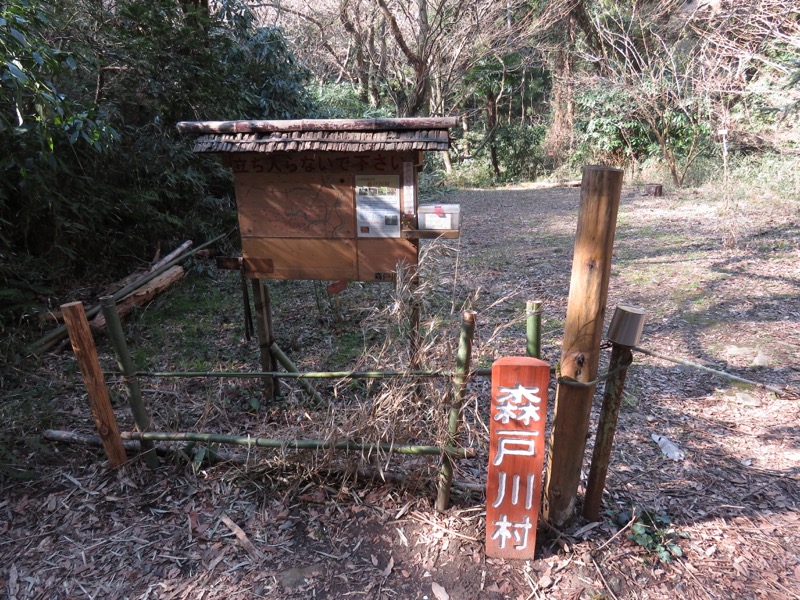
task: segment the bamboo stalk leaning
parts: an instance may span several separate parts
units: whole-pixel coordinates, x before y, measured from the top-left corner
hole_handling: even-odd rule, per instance
[[[136,426],[139,431],[147,431],[150,427],[150,419],[143,401],[138,379],[135,374],[136,370],[127,345],[115,301],[111,296],[100,297],[102,312],[106,321],[108,333],[113,346],[118,365],[123,374],[128,392],[128,399]],[[142,449],[145,462],[149,468],[156,469],[159,465],[159,461],[153,449],[152,441],[142,440]]]

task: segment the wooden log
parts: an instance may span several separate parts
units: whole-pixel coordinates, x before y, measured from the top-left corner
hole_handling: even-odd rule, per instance
[[[376,119],[315,119],[293,120],[259,120],[179,122],[176,127],[179,132],[186,134],[251,133],[262,133],[278,131],[360,131],[394,130],[447,129],[453,127],[457,124],[457,118],[433,118],[398,118]]]
[[[150,427],[150,420],[141,395],[139,381],[135,374],[136,370],[128,349],[118,312],[112,296],[105,296],[101,298],[102,313],[107,323],[108,332],[115,352],[118,366],[123,374],[128,392],[129,403],[136,426],[139,431],[147,431]],[[152,442],[142,440],[143,457],[148,467],[155,470],[159,465],[158,458],[153,450]]]
[[[485,547],[487,556],[520,559],[534,558],[537,524],[541,500],[545,429],[550,372],[549,363],[530,357],[506,357],[495,361],[492,367],[492,384],[489,459],[486,489],[486,528]]]
[[[583,517],[590,521],[598,520],[610,459],[624,388],[628,365],[632,359],[632,354],[630,348],[613,343],[609,367],[610,376],[605,383],[603,402],[597,429],[590,470],[587,482],[583,508]]]
[[[456,361],[456,372],[453,383],[452,400],[448,416],[448,445],[455,446],[466,391],[466,387],[469,375],[472,350],[472,345],[476,324],[476,312],[468,310],[463,313],[460,333],[459,346]],[[449,456],[443,456],[443,460],[439,478],[436,506],[436,511],[443,512],[448,508],[453,475],[453,465]]]
[[[137,280],[119,291],[113,294],[115,300],[121,299],[162,273],[175,264],[182,262],[191,256],[222,239],[228,235],[227,233],[218,236],[196,248],[174,259],[170,262],[148,274],[141,280]],[[28,349],[33,355],[38,355],[48,350],[60,341],[66,333],[66,326],[60,326],[38,340],[31,345]],[[101,311],[101,306],[98,304],[86,311],[87,318],[92,318]]]
[[[125,463],[127,459],[113,411],[107,389],[97,355],[95,343],[81,302],[73,302],[61,306],[72,347],[87,389],[93,418],[111,466],[115,468]]]
[[[147,280],[149,275],[160,269],[187,251],[193,244],[192,240],[187,240],[172,252],[160,259],[157,258],[158,253],[146,271],[137,271],[129,275],[123,279],[109,286],[100,296],[113,295],[117,292],[125,288],[134,288],[140,282],[143,284]]]
[[[557,388],[551,437],[544,505],[544,515],[552,525],[560,528],[573,517],[589,425],[594,386],[584,387],[571,386],[561,382],[568,378],[584,383],[595,380],[598,368],[602,333],[610,274],[613,245],[623,176],[623,170],[588,165],[583,172],[582,187],[566,321],[561,359],[561,377]]]
[[[175,265],[155,278],[120,301],[117,305],[117,313],[121,318],[130,313],[135,307],[144,305],[152,300],[158,295],[182,279],[186,273],[181,265]],[[106,329],[107,323],[107,316],[102,312],[94,317],[90,323],[91,328],[97,331]],[[113,297],[105,296],[112,299],[113,302]]]

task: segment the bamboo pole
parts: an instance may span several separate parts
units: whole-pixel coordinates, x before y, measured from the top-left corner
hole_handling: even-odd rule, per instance
[[[542,301],[526,301],[526,350],[527,356],[541,359],[541,325]]]
[[[268,350],[288,371],[296,373],[299,372],[297,368],[284,352],[273,341]],[[325,404],[324,400],[314,387],[303,378],[299,378],[299,383],[313,398],[318,404]]]
[[[448,417],[448,446],[455,446],[464,399],[466,392],[466,386],[469,376],[473,340],[476,324],[476,311],[463,311],[458,351],[456,361],[456,374],[454,378],[451,405]],[[442,512],[446,510],[449,504],[453,473],[453,464],[449,456],[444,455],[440,473],[436,505],[436,510]]]
[[[131,283],[112,295],[115,301],[122,299],[129,294],[158,276],[173,266],[183,261],[228,235],[227,233],[219,236],[176,258],[157,269],[150,272],[142,278]],[[60,326],[55,329],[32,344],[28,349],[33,355],[38,355],[44,352],[60,340],[67,333],[66,326]],[[100,312],[101,306],[97,304],[86,311],[86,318],[90,319]]]
[[[81,301],[61,305],[67,332],[87,390],[93,419],[112,467],[116,468],[125,463],[127,459],[100,366],[93,337]]]
[[[187,240],[174,250],[156,262],[147,272],[151,272],[170,262],[190,249],[193,244],[193,240]]]
[[[582,187],[566,321],[560,365],[561,376],[585,383],[595,380],[597,374],[611,265],[612,252],[623,176],[623,170],[588,165],[583,171]],[[560,528],[573,517],[584,454],[594,387],[578,387],[558,383],[549,451],[543,514],[553,526]]]
[[[417,445],[399,445],[387,443],[371,444],[349,441],[334,442],[329,440],[285,440],[269,438],[260,438],[248,436],[215,434],[188,432],[128,432],[122,435],[125,440],[176,441],[185,441],[205,443],[215,443],[257,447],[322,450],[326,449],[371,452],[379,450],[385,452],[414,455],[445,455],[460,458],[473,458],[476,454],[475,450],[470,448],[460,448],[448,446],[441,448],[435,446]]]
[[[678,358],[671,357],[654,351],[648,350],[638,347],[632,347],[635,351],[680,365],[687,366],[708,372],[735,381],[743,383],[772,392],[780,396],[786,394],[786,390],[744,378],[719,370],[708,367],[703,365]]]
[[[198,377],[221,378],[239,378],[244,379],[269,377],[291,379],[376,379],[399,378],[445,378],[455,376],[453,371],[432,371],[420,370],[418,371],[368,371],[364,372],[348,371],[320,372],[294,372],[272,371],[268,372],[216,371],[172,372],[160,372],[142,371],[135,374],[141,377],[168,378],[193,378]],[[490,376],[490,369],[478,369],[472,374]],[[122,373],[107,373],[113,375],[119,375]]]
[[[630,348],[613,343],[608,371],[611,375],[605,383],[603,402],[599,419],[589,476],[587,482],[583,508],[583,517],[590,521],[598,521],[601,503],[609,466],[611,453],[624,389],[624,385],[627,373],[627,367],[632,359]]]
[[[150,420],[142,398],[138,379],[135,374],[136,370],[130,355],[114,299],[110,296],[102,296],[100,300],[103,314],[106,320],[107,330],[114,349],[118,366],[123,374],[128,392],[128,398],[135,424],[139,431],[147,431],[150,427]],[[143,457],[148,467],[152,469],[158,468],[159,464],[158,458],[155,453],[151,442],[144,440],[142,444]]]

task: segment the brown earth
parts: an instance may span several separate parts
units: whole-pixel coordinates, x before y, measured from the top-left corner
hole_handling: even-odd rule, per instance
[[[172,450],[153,474],[137,461],[111,472],[99,450],[41,441],[39,429],[47,427],[93,433],[84,392],[69,352],[4,367],[3,436],[0,440],[0,595],[10,598],[385,598],[389,599],[800,598],[800,438],[798,392],[800,378],[800,202],[749,200],[734,211],[696,191],[681,191],[657,199],[626,188],[621,204],[608,307],[631,303],[649,311],[642,346],[786,389],[782,396],[637,353],[629,373],[600,523],[578,520],[561,532],[540,525],[536,560],[517,562],[486,558],[483,551],[488,383],[477,377],[469,386],[462,443],[478,447],[479,458],[458,462],[451,509],[440,515],[432,508],[437,459],[344,456],[333,459],[326,453],[243,451],[214,466]],[[478,310],[475,362],[481,365],[524,350],[524,300],[544,300],[544,358],[557,363],[566,304],[579,189],[524,189],[458,192],[442,199],[462,206],[462,237],[430,250],[429,298],[444,326],[429,364],[451,368],[460,307]],[[384,400],[367,385],[321,386],[342,402],[330,410],[307,407],[293,384],[287,384],[284,405],[252,409],[258,386],[252,381],[147,379],[143,391],[160,428],[246,433],[285,438],[333,435],[323,425],[366,434],[365,416]],[[303,369],[339,368],[370,344],[363,342],[342,355],[342,339],[369,339],[370,316],[364,305],[391,305],[388,289],[353,286],[328,304],[308,281],[273,283],[278,341]],[[243,340],[240,310],[196,318],[214,327],[197,352],[206,362],[255,369],[254,343]],[[441,412],[446,396],[431,383],[430,409],[415,405],[391,423],[416,440]],[[212,279],[184,281],[186,298],[217,288],[237,303],[237,277],[218,273]],[[169,355],[178,338],[190,336],[190,325],[169,333],[152,369],[193,370]],[[125,328],[134,347],[156,335],[142,316]],[[667,460],[650,436],[665,435],[686,453],[684,461]],[[122,429],[131,428],[121,385],[112,385]],[[662,562],[651,548],[658,542],[678,545],[681,555]],[[630,519],[633,506],[655,519],[650,528]],[[107,340],[97,339],[104,366],[113,364]],[[436,319],[426,312],[422,323],[433,330]]]

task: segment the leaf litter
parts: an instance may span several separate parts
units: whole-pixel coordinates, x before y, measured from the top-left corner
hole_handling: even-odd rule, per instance
[[[563,532],[542,526],[536,560],[520,563],[486,558],[483,553],[488,382],[478,377],[469,383],[460,444],[478,448],[478,458],[457,462],[453,506],[443,515],[432,510],[438,459],[300,451],[217,451],[220,462],[193,461],[191,448],[172,447],[155,474],[136,461],[112,473],[97,449],[41,443],[35,430],[8,419],[9,467],[0,470],[0,589],[9,598],[597,598],[800,598],[800,485],[800,437],[796,392],[780,397],[638,354],[628,377],[600,524],[577,520]],[[723,244],[724,219],[714,201],[683,192],[657,199],[626,189],[621,206],[608,306],[633,303],[649,311],[642,346],[796,391],[800,384],[800,255],[797,206],[748,205],[733,249]],[[424,368],[452,369],[461,308],[479,311],[473,364],[487,367],[495,358],[524,351],[524,300],[544,302],[544,359],[556,363],[564,320],[579,191],[571,189],[459,191],[449,201],[462,203],[463,237],[431,247],[423,291]],[[164,428],[273,436],[439,444],[446,440],[447,387],[435,380],[416,385],[341,381],[315,385],[334,401],[327,409],[309,406],[298,386],[286,383],[280,406],[253,407],[258,381],[192,379],[147,381],[145,393],[155,421]],[[308,282],[275,282],[276,333],[302,369],[346,368],[334,355],[337,339],[352,332],[363,342],[347,369],[403,368],[410,358],[404,341],[407,301],[382,286],[357,286],[328,301]],[[51,389],[53,409],[48,419],[60,428],[93,434],[85,396],[68,355],[50,354],[32,371],[5,375],[19,387],[15,394]],[[242,339],[234,308],[219,326],[235,335],[206,340],[241,370],[259,364],[253,348]],[[666,459],[650,437],[669,437],[686,455],[680,462]],[[122,429],[132,426],[122,389],[114,384]],[[220,273],[214,280],[236,299],[236,281]],[[650,514],[650,526],[636,526],[635,510]],[[110,350],[101,338],[100,352],[109,364]],[[133,335],[147,335],[140,324],[132,324]],[[670,556],[654,552],[660,541]],[[159,368],[172,368],[166,353]]]

